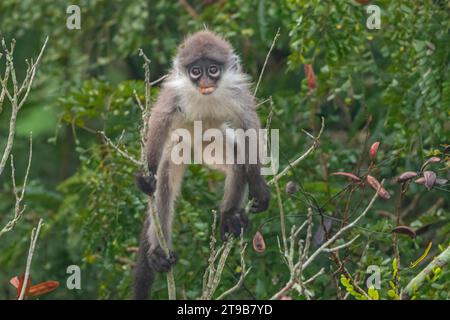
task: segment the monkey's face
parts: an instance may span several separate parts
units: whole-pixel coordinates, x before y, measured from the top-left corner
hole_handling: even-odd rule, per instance
[[[201,94],[206,95],[212,94],[216,89],[222,72],[223,64],[217,62],[210,59],[203,58],[193,62],[193,63],[187,66],[187,72],[191,81],[197,87]]]

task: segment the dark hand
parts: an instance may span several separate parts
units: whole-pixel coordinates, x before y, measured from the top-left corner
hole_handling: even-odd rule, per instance
[[[152,195],[155,192],[156,188],[156,183],[157,181],[155,176],[151,171],[148,176],[145,176],[143,172],[141,171],[135,174],[135,182],[137,187],[143,192],[148,195]]]
[[[221,237],[224,242],[227,239],[227,235],[232,235],[236,238],[240,236],[242,228],[244,231],[247,229],[249,222],[244,209],[233,209],[222,213],[220,229],[221,233]]]
[[[252,204],[250,210],[252,212],[256,212],[254,213],[261,212],[267,210],[269,205],[270,199],[270,189],[264,180],[262,180],[255,185],[249,185],[249,199],[252,200]]]
[[[155,248],[150,250],[147,257],[148,258],[148,262],[150,267],[157,272],[168,272],[174,265],[177,262],[178,258],[177,254],[173,252],[169,252],[169,256],[168,258],[165,252],[164,252],[160,246],[155,247]]]

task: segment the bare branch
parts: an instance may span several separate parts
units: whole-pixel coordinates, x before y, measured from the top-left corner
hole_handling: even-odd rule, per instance
[[[98,131],[99,134],[104,138],[108,145],[109,145],[123,157],[125,158],[135,165],[139,167],[143,166],[143,162],[140,161],[135,158],[128,153],[127,151],[123,150],[113,143],[109,137],[107,136],[106,135],[104,131]]]
[[[276,180],[278,180],[288,173],[290,169],[297,165],[302,161],[317,148],[319,141],[320,138],[323,132],[325,125],[325,121],[323,117],[321,119],[321,128],[317,137],[315,137],[312,146],[304,153],[291,163],[283,170],[268,182],[269,184],[273,184]]]
[[[277,40],[280,35],[280,28],[278,28],[277,32],[273,39],[271,46],[266,56],[265,61],[261,70],[253,95],[256,96],[261,81],[270,55],[274,47]]]
[[[18,300],[23,300],[25,296],[25,292],[27,287],[27,283],[30,275],[30,269],[33,256],[35,249],[36,244],[41,228],[43,224],[43,220],[41,219],[40,218],[37,228],[33,228],[31,236],[30,246],[27,258],[26,268],[22,287]]]
[[[351,240],[341,245],[337,246],[333,248],[328,248],[324,249],[324,252],[328,252],[328,253],[337,251],[341,249],[345,248],[351,245],[355,240],[359,238],[359,235],[357,235]]]
[[[240,277],[238,281],[234,286],[223,293],[216,299],[219,300],[223,300],[225,297],[239,289],[242,285],[245,279],[245,278],[251,270],[251,266],[247,271],[246,269],[245,258],[245,252],[247,245],[248,244],[244,243],[243,232],[241,232],[240,243],[240,260],[241,272]]]
[[[12,110],[9,125],[9,131],[5,148],[0,161],[0,177],[4,170],[13,146],[16,128],[17,116],[19,111],[27,99],[36,73],[37,66],[40,61],[48,41],[48,37],[47,37],[35,62],[30,64],[25,77],[19,89],[19,86],[16,77],[13,59],[13,55],[15,42],[13,40],[11,44],[11,49],[7,49],[4,39],[2,39],[2,45],[6,60],[6,66],[5,77],[0,79],[0,83],[2,90],[0,96],[0,109],[3,102],[4,97],[7,97],[11,105]],[[8,89],[8,78],[10,74],[13,87],[13,93],[11,94]]]
[[[12,154],[11,157],[11,175],[13,186],[13,190],[15,197],[15,204],[14,215],[13,219],[8,222],[2,230],[0,230],[0,237],[5,233],[13,229],[22,216],[23,213],[26,207],[21,205],[24,198],[26,188],[29,174],[31,166],[32,154],[32,135],[30,132],[30,141],[29,152],[28,163],[21,191],[19,192],[16,185],[15,172],[14,159]]]

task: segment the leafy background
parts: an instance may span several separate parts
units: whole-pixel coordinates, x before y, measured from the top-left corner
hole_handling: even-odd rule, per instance
[[[432,167],[443,178],[448,178],[448,155],[443,154],[450,137],[449,1],[372,1],[381,8],[381,30],[368,30],[366,7],[354,1],[287,0],[213,1],[190,1],[190,10],[186,10],[185,1],[132,1],[81,0],[74,3],[61,0],[3,0],[0,4],[0,32],[9,42],[13,37],[17,41],[15,62],[20,77],[26,71],[25,59],[36,55],[46,36],[51,37],[30,96],[19,116],[16,142],[13,151],[16,156],[18,173],[26,167],[29,131],[33,131],[34,144],[31,180],[26,193],[27,211],[15,230],[2,237],[0,255],[0,299],[12,299],[16,294],[7,280],[23,272],[31,229],[42,216],[45,222],[32,265],[32,281],[58,280],[64,285],[43,299],[129,299],[137,238],[144,218],[146,201],[133,184],[134,167],[108,147],[96,131],[103,130],[116,142],[138,156],[140,115],[132,90],[144,95],[142,61],[137,52],[141,47],[151,59],[151,78],[156,79],[166,73],[177,46],[187,34],[207,27],[227,37],[241,57],[246,71],[256,80],[278,27],[281,34],[270,57],[258,95],[261,102],[271,96],[275,105],[271,128],[280,128],[280,161],[283,166],[303,152],[312,143],[301,129],[316,133],[320,127],[320,115],[326,118],[326,126],[319,149],[280,183],[295,180],[302,187],[297,196],[282,195],[290,226],[304,221],[308,206],[305,194],[313,195],[319,203],[324,203],[345,186],[345,181],[328,174],[337,171],[352,171],[367,168],[367,148],[373,141],[381,141],[376,168],[378,177],[387,179],[387,190],[398,196],[398,187],[390,180],[405,170],[417,170],[428,157],[436,155],[447,160]],[[193,165],[186,174],[182,195],[178,201],[174,240],[180,259],[175,271],[177,286],[183,297],[196,298],[201,294],[201,277],[206,266],[212,214],[220,199],[223,178],[220,174]],[[450,241],[448,185],[428,191],[421,185],[411,185],[400,210],[407,210],[404,223],[421,231],[415,240],[400,237],[400,248],[403,264],[401,283],[405,284]],[[380,265],[382,272],[381,298],[386,298],[392,274],[392,220],[376,213],[380,210],[394,212],[397,196],[376,203],[376,207],[348,237],[360,234],[358,241],[342,253],[349,270],[363,282],[368,265]],[[273,217],[261,228],[268,247],[262,255],[248,249],[247,260],[252,269],[244,286],[230,298],[264,299],[269,297],[288,280],[289,274],[279,255],[277,240],[280,231],[277,202],[273,199],[270,211],[252,217],[252,226],[246,236],[248,241],[262,223]],[[333,299],[344,296],[345,288],[339,283],[336,266],[324,254],[308,272],[312,274],[324,266],[327,273],[317,279],[312,288],[316,299]],[[427,284],[415,297],[425,299],[449,299],[450,273],[444,270],[440,278]],[[0,182],[0,225],[6,224],[13,211],[12,187],[6,171]],[[239,276],[239,257],[237,249],[227,263],[220,290],[231,287]],[[78,264],[82,270],[82,290],[66,290],[67,265]],[[81,7],[81,30],[67,30],[66,9],[72,3]],[[324,207],[328,215],[341,216],[346,197],[338,197]],[[419,257],[431,239],[434,244],[426,261],[415,269],[408,269],[408,263]],[[316,90],[309,90],[303,64],[312,64],[316,77]],[[155,285],[155,298],[167,298],[165,277],[159,277]],[[9,108],[5,108],[0,118],[0,136],[6,138]],[[355,199],[348,208],[353,215],[364,207]],[[267,102],[258,111],[262,121],[266,121],[269,111]],[[363,203],[367,194],[360,193]]]

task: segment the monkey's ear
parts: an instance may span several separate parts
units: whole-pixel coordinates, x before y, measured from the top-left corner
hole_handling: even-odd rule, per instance
[[[141,171],[140,171],[135,174],[135,183],[139,190],[148,195],[152,195],[155,192],[156,188],[156,177],[151,173],[147,176]]]

